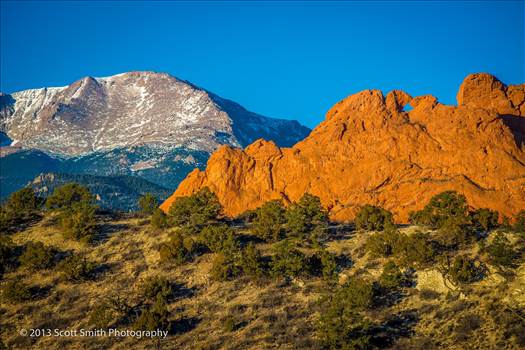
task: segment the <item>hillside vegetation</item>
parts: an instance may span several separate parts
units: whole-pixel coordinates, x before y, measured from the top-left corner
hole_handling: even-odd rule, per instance
[[[513,218],[499,217],[498,213],[487,209],[472,210],[464,196],[455,192],[444,192],[433,197],[422,210],[410,214],[411,225],[394,225],[391,213],[380,207],[364,204],[352,223],[333,224],[317,197],[307,194],[287,207],[278,201],[271,201],[234,219],[224,217],[217,197],[206,188],[191,196],[176,198],[167,214],[158,209],[158,200],[152,195],[143,195],[138,204],[140,211],[132,214],[118,214],[97,209],[90,191],[76,183],[57,187],[46,200],[36,197],[32,189],[24,189],[11,195],[0,210],[0,248],[1,272],[0,327],[1,349],[220,349],[523,349],[525,345],[525,211]],[[115,330],[168,331],[166,338],[51,336],[25,336],[21,330]]]

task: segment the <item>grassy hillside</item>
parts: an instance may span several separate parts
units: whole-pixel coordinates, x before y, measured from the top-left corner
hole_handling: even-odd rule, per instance
[[[169,231],[157,231],[144,224],[145,220],[130,218],[101,218],[101,232],[96,245],[88,247],[67,240],[50,224],[51,218],[46,218],[39,223],[12,236],[15,243],[22,245],[29,241],[40,241],[61,251],[72,251],[83,254],[99,266],[96,278],[92,281],[75,284],[63,282],[58,271],[52,270],[35,273],[22,268],[4,275],[4,281],[21,280],[38,290],[37,296],[29,302],[13,305],[2,302],[0,307],[2,339],[13,348],[57,349],[144,348],[156,348],[158,340],[125,338],[91,338],[23,337],[18,334],[20,329],[42,328],[79,329],[92,327],[89,323],[89,312],[106,297],[118,296],[130,304],[137,303],[141,296],[140,282],[150,276],[165,276],[175,287],[177,295],[168,306],[175,327],[168,337],[160,341],[162,348],[212,349],[317,348],[315,324],[319,311],[317,301],[325,290],[321,279],[299,279],[286,283],[280,280],[271,280],[257,283],[241,278],[237,280],[224,282],[213,281],[209,276],[214,254],[205,254],[196,258],[194,262],[175,268],[164,268],[159,262],[159,244],[168,239]],[[434,278],[437,270],[431,269],[417,273],[415,286],[403,290],[391,304],[379,305],[369,311],[370,317],[383,325],[380,330],[385,345],[393,341],[392,348],[491,349],[499,348],[520,349],[519,333],[509,337],[508,327],[524,321],[513,315],[512,309],[524,305],[525,265],[521,264],[511,278],[496,272],[491,273],[483,280],[463,289],[447,288],[439,278]],[[341,269],[341,282],[351,275],[359,275],[369,280],[377,280],[385,262],[381,259],[371,259],[362,249],[366,232],[355,233],[342,230],[336,240],[329,242],[327,250],[347,257],[351,262]],[[230,317],[234,320],[233,330],[226,327]],[[264,251],[270,250],[268,244],[260,244],[259,248]]]
[[[348,316],[362,327],[347,338],[346,349],[523,349],[525,345],[525,288],[524,235],[504,227],[493,228],[474,241],[460,245],[454,250],[441,250],[426,263],[417,256],[418,264],[404,263],[408,256],[396,253],[388,257],[378,256],[371,237],[380,237],[379,243],[387,242],[394,233],[408,238],[423,235],[429,245],[442,241],[442,232],[425,226],[412,225],[381,230],[364,229],[371,221],[356,220],[356,225],[329,224],[319,242],[334,258],[334,278],[322,273],[313,272],[313,257],[319,250],[319,243],[310,244],[303,240],[296,248],[307,258],[295,273],[276,273],[276,248],[283,244],[279,239],[262,239],[257,236],[257,214],[249,213],[237,221],[225,221],[233,235],[217,242],[183,223],[165,228],[154,228],[146,216],[97,214],[97,232],[89,245],[65,237],[58,223],[58,213],[42,211],[28,223],[8,235],[12,242],[11,258],[16,258],[4,272],[1,286],[3,291],[0,307],[0,336],[5,346],[15,349],[262,349],[301,349],[344,348],[326,343],[327,332],[336,332],[328,324],[336,318]],[[136,329],[145,309],[155,304],[154,293],[165,295],[167,313],[165,325],[169,335],[165,338],[24,336],[21,329],[54,329],[65,330],[96,329],[102,320],[111,328]],[[226,242],[234,239],[245,252],[248,246],[256,248],[261,254],[261,266],[272,271],[262,273],[255,279],[241,262],[242,271],[223,279],[217,277],[217,269],[229,264],[217,265],[218,257],[226,255]],[[29,242],[41,242],[54,250],[50,266],[36,268],[21,257]],[[93,265],[88,278],[73,281],[65,279],[63,263],[67,255],[82,256]],[[163,245],[178,234],[193,242],[182,262],[166,261]],[[489,252],[496,237],[504,237],[514,256],[511,266],[502,266]],[[14,301],[6,297],[6,290],[15,280],[29,286],[29,296],[23,300]],[[475,261],[474,265],[454,270],[444,262],[443,257],[469,256]],[[332,307],[339,294],[344,296],[341,302],[356,302],[349,315],[336,315],[338,308]],[[152,277],[166,279],[168,292],[152,292]],[[400,266],[400,274],[385,274],[385,266],[393,261]],[[97,312],[102,305],[113,305],[112,313],[107,319]],[[416,239],[402,249],[418,249]],[[287,214],[288,227],[292,227],[293,214]],[[177,213],[173,210],[168,217],[177,222]],[[329,321],[320,328],[320,319],[328,316]],[[204,224],[217,226],[220,222],[212,221]],[[359,290],[369,291],[367,298]]]

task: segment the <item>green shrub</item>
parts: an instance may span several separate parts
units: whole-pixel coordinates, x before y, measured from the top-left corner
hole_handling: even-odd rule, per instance
[[[231,280],[235,278],[240,275],[241,271],[239,267],[235,262],[233,258],[222,253],[219,253],[213,261],[212,267],[210,272],[213,279],[220,281],[226,281]]]
[[[251,229],[253,234],[267,241],[271,241],[275,242],[281,239],[283,235],[283,225],[285,222],[285,210],[281,201],[277,200],[273,200],[266,203],[255,211],[255,216],[253,220]]]
[[[46,203],[46,207],[50,209],[60,209],[70,207],[74,204],[81,202],[85,202],[89,203],[93,201],[93,197],[87,188],[79,184],[75,183],[69,183],[56,188],[55,189],[52,195],[47,198]]]
[[[206,187],[198,192],[188,197],[179,197],[175,199],[170,208],[168,213],[171,223],[176,226],[185,225],[196,227],[208,224],[211,220],[216,220],[222,211],[222,207],[218,200],[217,196]]]
[[[295,247],[297,246],[287,239],[274,245],[274,255],[272,256],[271,267],[271,272],[274,277],[280,277],[291,278],[299,276],[302,273],[306,271],[307,263],[305,255]]]
[[[6,207],[2,205],[1,207],[0,205],[0,232],[3,233],[7,233],[13,225],[14,223],[14,218],[11,213],[7,211]]]
[[[159,229],[163,229],[168,227],[168,218],[166,214],[161,209],[157,208],[155,208],[152,213],[151,215],[150,224],[155,228]]]
[[[0,233],[5,233],[20,230],[22,224],[24,224],[37,217],[38,211],[41,206],[41,200],[35,196],[35,194],[31,188],[25,188],[11,194],[4,205],[0,206]]]
[[[433,262],[436,255],[436,251],[432,243],[428,240],[427,235],[421,232],[417,232],[410,236],[402,235],[401,234],[399,242],[395,247],[394,253],[402,265],[408,266],[423,267],[427,266]]]
[[[253,243],[249,243],[241,252],[240,257],[240,266],[243,272],[250,277],[254,279],[258,279],[264,276],[265,272],[265,269],[260,252]]]
[[[372,285],[359,278],[351,277],[344,285],[339,288],[329,297],[325,297],[321,302],[321,314],[317,326],[317,332],[324,348],[333,349],[367,349],[371,347],[370,340],[370,332],[371,324],[363,316],[361,312],[371,306],[373,301],[373,290]]]
[[[289,236],[300,240],[307,239],[313,242],[316,242],[324,237],[327,228],[328,220],[328,213],[322,206],[319,198],[310,194],[306,193],[299,201],[290,205],[286,210],[285,214],[287,231]]]
[[[21,303],[30,300],[33,296],[30,288],[24,283],[19,280],[14,280],[6,283],[3,288],[2,293],[3,299],[11,303]]]
[[[42,269],[47,269],[53,266],[54,262],[55,252],[53,248],[46,246],[40,242],[28,242],[23,253],[19,258],[20,264],[23,266],[35,271]]]
[[[239,251],[239,245],[237,240],[234,234],[234,230],[229,227],[225,224],[220,224],[218,225],[209,225],[202,229],[199,236],[199,241],[203,244],[207,246],[211,251],[216,253],[221,252],[227,255],[232,255]]]
[[[337,264],[335,255],[331,253],[324,249],[320,249],[311,256],[308,263],[311,275],[320,276],[327,282],[331,284],[335,284],[338,280]]]
[[[465,196],[461,195],[454,191],[447,191],[434,196],[424,208],[423,210],[416,212],[410,213],[410,221],[413,223],[428,226],[433,229],[437,229],[443,227],[447,223],[450,225],[463,225],[469,223],[468,210],[468,205]]]
[[[177,265],[183,264],[192,260],[192,251],[188,247],[188,243],[185,241],[183,236],[178,232],[170,237],[169,241],[161,245],[160,250],[160,261],[163,263],[167,263]]]
[[[109,328],[115,321],[116,315],[116,311],[107,303],[103,302],[104,303],[97,304],[90,314],[88,323],[98,328],[102,329]]]
[[[165,302],[162,298],[158,297],[152,306],[143,308],[139,317],[134,323],[133,328],[137,330],[149,331],[158,330],[169,330],[170,326],[169,316],[170,315]]]
[[[481,208],[476,210],[470,214],[471,218],[471,222],[475,229],[486,231],[488,231],[498,226],[499,212],[495,211],[485,208]]]
[[[33,189],[28,187],[22,189],[11,194],[7,200],[5,206],[5,210],[11,213],[17,217],[24,217],[30,215],[40,208],[40,201],[36,196]]]
[[[336,298],[340,298],[344,303],[346,307],[357,310],[363,310],[367,309],[371,307],[373,303],[373,288],[372,284],[367,282],[361,278],[357,277],[350,277],[340,289],[336,293]]]
[[[452,263],[447,262],[444,268],[445,275],[455,284],[465,284],[474,282],[479,279],[480,275],[480,270],[476,267],[475,262],[466,256],[461,255],[455,257]]]
[[[142,285],[141,289],[143,292],[144,297],[150,299],[155,300],[158,298],[160,298],[166,302],[170,299],[173,294],[173,290],[171,284],[165,277],[153,276],[145,279]]]
[[[365,205],[360,209],[355,218],[354,221],[356,228],[360,230],[379,231],[387,229],[392,229],[394,225],[392,213],[382,208],[375,206],[369,205]]]
[[[466,246],[471,244],[477,240],[476,233],[472,226],[468,225],[457,225],[452,221],[448,221],[443,223],[442,227],[438,230],[438,239],[441,244],[448,247],[457,247]]]
[[[90,314],[89,320],[89,324],[97,328],[107,329],[119,321],[123,317],[128,315],[131,309],[126,303],[123,299],[118,296],[110,296],[105,298],[101,301],[97,301],[93,309]]]
[[[154,195],[150,193],[146,193],[140,197],[138,201],[138,205],[140,212],[144,214],[145,215],[152,215],[157,208],[158,210],[159,203],[157,199]]]
[[[495,237],[491,244],[487,245],[484,250],[487,253],[490,263],[496,266],[505,267],[514,267],[517,254],[514,250],[510,243],[503,233],[498,232]]]
[[[81,282],[92,279],[96,268],[96,264],[87,260],[86,258],[78,255],[70,255],[60,262],[58,266],[59,270],[62,271],[64,279],[71,282]]]
[[[16,248],[11,239],[11,238],[4,234],[0,234],[0,277],[6,272],[8,268],[14,266],[15,260],[15,252]]]
[[[365,246],[366,250],[374,257],[388,257],[394,254],[396,248],[400,243],[403,237],[397,230],[393,229],[388,229],[381,232],[377,232],[372,234],[368,236]]]
[[[515,222],[513,226],[513,230],[516,232],[520,233],[525,234],[525,210],[522,210],[516,214],[514,218],[515,220]]]
[[[407,281],[406,277],[395,263],[390,261],[384,267],[382,273],[379,278],[379,285],[383,288],[389,290],[395,290],[400,288],[406,285]]]
[[[59,217],[59,220],[63,235],[66,238],[77,240],[87,243],[91,242],[96,231],[97,226],[95,214],[96,210],[96,207],[88,202],[83,201],[81,202],[76,202],[68,207],[64,207]]]

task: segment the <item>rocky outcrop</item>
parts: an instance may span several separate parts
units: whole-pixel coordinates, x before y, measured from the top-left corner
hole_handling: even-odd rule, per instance
[[[525,135],[524,85],[506,86],[490,74],[474,74],[467,77],[459,89],[457,106],[443,105],[430,95],[413,98],[402,91],[392,91],[385,97],[378,90],[367,90],[348,97],[334,105],[327,113],[326,120],[313,130],[308,137],[291,148],[280,148],[270,141],[258,140],[244,150],[223,146],[212,155],[205,171],[195,170],[181,183],[176,191],[161,207],[166,211],[176,197],[188,195],[207,186],[218,195],[227,215],[232,216],[257,207],[270,199],[281,199],[288,203],[297,200],[306,192],[319,196],[333,219],[343,221],[352,219],[359,206],[368,203],[381,206],[393,212],[397,222],[406,222],[410,211],[421,209],[432,196],[446,190],[455,190],[464,194],[473,207],[488,207],[508,216],[525,208]],[[414,108],[408,112],[403,110],[406,103]]]

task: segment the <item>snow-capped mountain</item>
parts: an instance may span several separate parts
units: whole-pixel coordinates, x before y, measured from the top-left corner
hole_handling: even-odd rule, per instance
[[[310,130],[296,121],[270,118],[248,111],[238,104],[164,73],[144,72],[131,72],[103,78],[86,77],[68,86],[26,90],[10,94],[0,94],[0,166],[5,169],[15,164],[20,171],[9,169],[0,174],[2,197],[26,184],[39,174],[47,172],[59,172],[68,174],[113,175],[135,175],[173,190],[194,167],[204,167],[209,155],[222,143],[242,148],[259,138],[273,141],[281,146],[290,146],[307,136]],[[38,169],[31,165],[32,159],[46,159]],[[48,170],[45,164],[52,164]]]
[[[131,72],[104,78],[85,77],[66,87],[34,89],[1,96],[0,127],[16,144],[25,148],[34,148],[68,157],[132,146],[151,145],[178,147],[210,152],[222,144],[244,146],[259,138],[270,139],[283,146],[291,145],[305,137],[310,131],[295,121],[267,118],[248,111],[236,103],[219,97],[187,82],[179,80],[167,74],[148,72]]]

